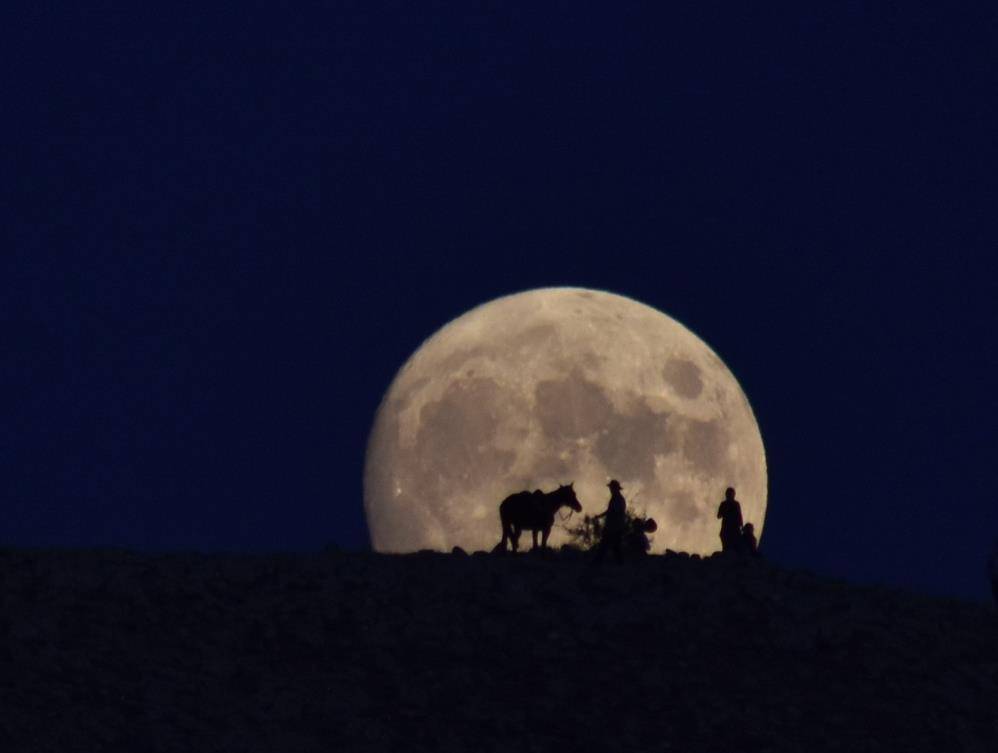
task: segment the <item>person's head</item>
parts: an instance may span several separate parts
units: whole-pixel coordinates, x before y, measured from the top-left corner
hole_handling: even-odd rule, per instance
[[[754,527],[752,523],[746,523],[743,527],[743,531],[745,535],[750,536],[754,536]]]
[[[620,483],[616,479],[612,479],[607,485],[611,492],[620,491],[622,488]]]
[[[728,487],[725,492],[725,498],[728,500],[734,500],[735,496],[735,489],[732,487]]]

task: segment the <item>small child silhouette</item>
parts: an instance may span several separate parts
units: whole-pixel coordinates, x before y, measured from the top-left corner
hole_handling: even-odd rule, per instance
[[[746,523],[743,527],[741,541],[741,551],[746,554],[754,556],[758,556],[758,543],[754,533],[754,527],[752,523]]]

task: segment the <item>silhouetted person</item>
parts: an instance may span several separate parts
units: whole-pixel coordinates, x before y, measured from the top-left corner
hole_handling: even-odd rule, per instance
[[[605,518],[604,528],[597,549],[595,561],[601,562],[607,550],[612,548],[615,559],[619,564],[622,560],[622,540],[625,532],[626,522],[626,502],[621,492],[621,484],[614,478],[608,484],[611,494],[607,509],[598,515],[594,516],[594,519]]]
[[[725,496],[718,509],[717,516],[722,521],[720,535],[723,552],[736,552],[740,549],[743,523],[742,514],[739,502],[735,498],[735,489],[730,487],[726,489]]]
[[[752,523],[745,523],[742,529],[741,542],[741,551],[745,554],[753,556],[758,556],[758,544],[754,532],[754,527]]]
[[[998,539],[996,539],[988,561],[988,567],[993,596],[997,606],[998,604]]]

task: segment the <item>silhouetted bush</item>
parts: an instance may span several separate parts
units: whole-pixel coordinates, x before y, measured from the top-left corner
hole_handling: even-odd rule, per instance
[[[645,554],[650,550],[652,539],[649,535],[655,531],[657,527],[654,520],[629,509],[625,511],[625,531],[623,539],[624,555]],[[603,520],[586,515],[574,526],[565,528],[571,539],[567,546],[584,551],[592,551],[598,546],[602,538],[604,527]]]

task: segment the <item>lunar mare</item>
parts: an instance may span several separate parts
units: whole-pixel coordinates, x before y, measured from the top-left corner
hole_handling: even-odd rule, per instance
[[[475,308],[443,327],[419,348],[397,374],[379,407],[369,440],[365,465],[364,504],[373,548],[379,551],[399,552],[423,549],[490,549],[501,537],[497,506],[508,494],[525,489],[549,489],[572,481],[586,515],[603,511],[609,498],[606,482],[619,479],[629,506],[658,520],[652,551],[670,549],[705,554],[719,550],[717,508],[727,486],[735,486],[745,517],[761,538],[767,501],[767,473],[763,442],[748,400],[723,361],[696,335],[660,311],[613,293],[575,288],[546,288],[504,297]],[[557,546],[569,539],[556,522],[550,544]]]

